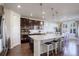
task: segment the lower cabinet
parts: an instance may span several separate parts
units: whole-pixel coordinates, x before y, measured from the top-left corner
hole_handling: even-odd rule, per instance
[[[25,43],[30,41],[29,40],[28,35],[21,35],[21,43]]]
[[[30,48],[32,51],[33,53],[34,51],[34,43],[33,39],[29,37],[29,44]]]

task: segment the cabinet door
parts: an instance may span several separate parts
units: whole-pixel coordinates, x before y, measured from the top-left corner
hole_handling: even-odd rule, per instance
[[[30,30],[34,29],[34,21],[33,20],[29,20],[29,29],[32,29]]]
[[[26,24],[26,19],[25,18],[21,18],[21,26],[25,26]]]

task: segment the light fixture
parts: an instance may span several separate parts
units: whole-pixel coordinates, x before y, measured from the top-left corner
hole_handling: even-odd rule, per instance
[[[40,6],[41,10],[40,8],[41,12],[41,15],[43,20],[46,18],[44,17],[46,13],[43,8],[43,4],[41,3],[40,2]]]
[[[57,19],[58,17],[58,11],[53,8],[51,8],[52,16],[53,18]]]
[[[55,8],[51,8],[52,16],[54,17],[55,16],[54,9]]]
[[[21,8],[21,5],[17,5],[18,8]]]
[[[44,22],[40,22],[41,26],[43,23]]]
[[[42,14],[45,14],[47,12],[43,11]]]

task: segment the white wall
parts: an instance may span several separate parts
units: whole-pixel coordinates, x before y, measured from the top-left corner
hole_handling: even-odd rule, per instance
[[[6,34],[7,33],[8,33],[8,37],[10,37],[11,43],[11,48],[15,47],[16,45],[20,44],[20,15],[17,13],[11,10],[7,9],[3,10],[5,11],[4,18],[6,24],[7,30]]]
[[[47,32],[53,32],[53,33],[57,30],[55,28],[59,26],[57,24],[52,22],[53,23],[49,22],[45,22],[44,25],[44,31]]]

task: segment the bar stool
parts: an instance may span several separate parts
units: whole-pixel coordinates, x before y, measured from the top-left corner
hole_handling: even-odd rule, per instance
[[[61,52],[63,48],[63,44],[64,38],[63,37],[58,39],[59,43],[58,46],[59,44],[59,51]]]
[[[61,40],[62,44],[61,42],[63,48],[64,44],[64,37],[62,37]]]
[[[51,45],[53,44],[50,42],[45,42],[47,43],[43,43],[47,46],[47,56],[49,56],[49,51],[51,50],[49,50]]]
[[[55,52],[56,55],[57,53],[58,48],[57,50],[58,47],[58,40],[53,39],[55,40],[51,41],[54,46]]]
[[[59,41],[58,46],[60,52],[62,48],[62,39],[60,38],[57,40]]]

